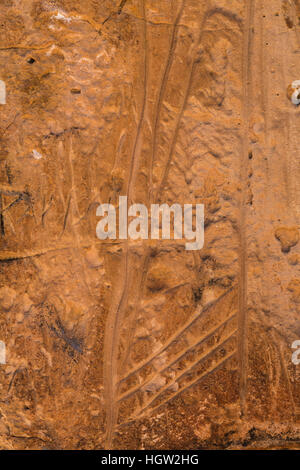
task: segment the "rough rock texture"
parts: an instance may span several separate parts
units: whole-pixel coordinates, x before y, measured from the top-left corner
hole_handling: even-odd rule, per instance
[[[0,448],[5,449],[101,449],[300,448],[300,365],[293,364],[291,344],[300,338],[300,158],[300,110],[290,102],[286,89],[300,76],[300,0],[223,0],[3,0],[0,6],[0,79],[6,83],[6,104],[0,104],[0,229],[1,233],[0,272],[0,339],[6,343],[7,364],[0,364]],[[182,241],[98,240],[96,236],[96,207],[107,202],[117,205],[119,195],[127,195],[130,202],[205,203],[205,246],[201,251],[187,252]]]

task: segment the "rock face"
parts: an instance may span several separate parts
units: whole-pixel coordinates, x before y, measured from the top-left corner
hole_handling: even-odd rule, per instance
[[[149,0],[56,0],[6,0],[1,3],[0,55],[1,59],[0,200],[0,339],[6,346],[6,364],[0,364],[0,448],[5,449],[175,449],[224,448],[300,448],[300,366],[292,362],[292,344],[300,338],[300,184],[299,133],[300,111],[287,96],[288,85],[300,78],[298,55],[300,44],[300,1],[187,0],[159,1]],[[127,195],[129,203],[205,204],[205,242],[202,251],[187,251],[182,240],[98,240],[96,209],[102,202],[117,206],[120,195]]]

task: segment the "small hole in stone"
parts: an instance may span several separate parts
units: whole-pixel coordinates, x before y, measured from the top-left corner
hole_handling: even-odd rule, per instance
[[[71,91],[72,94],[81,94],[81,90],[77,88],[72,88]]]
[[[30,64],[31,64],[35,63],[35,59],[34,58],[30,58],[26,61]]]

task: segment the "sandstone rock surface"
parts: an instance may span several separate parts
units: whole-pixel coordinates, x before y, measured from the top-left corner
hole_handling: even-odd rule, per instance
[[[293,363],[291,344],[300,338],[300,132],[300,110],[287,96],[288,85],[300,78],[300,1],[218,0],[3,0],[0,6],[0,79],[5,83],[0,104],[0,340],[6,344],[6,364],[0,364],[0,449],[127,449],[300,448],[300,366]],[[201,251],[186,251],[181,240],[99,240],[96,236],[96,210],[100,203],[118,204],[119,195],[127,195],[130,203],[205,204],[205,245]]]

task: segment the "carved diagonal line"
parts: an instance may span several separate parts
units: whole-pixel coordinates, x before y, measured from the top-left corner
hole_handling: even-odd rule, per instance
[[[217,370],[226,362],[230,359],[235,356],[236,352],[237,351],[234,351],[228,355],[214,366],[209,369],[209,370],[205,372],[185,386],[181,389],[177,391],[170,396],[166,400],[152,408],[151,411],[152,412],[157,409],[164,405],[186,390],[195,385],[201,380],[205,378]]]
[[[195,361],[191,364],[178,375],[174,379],[159,390],[146,404],[139,412],[138,415],[142,414],[145,410],[149,408],[152,403],[156,401],[156,399],[160,396],[179,380],[188,374],[198,365],[204,360],[208,358],[216,352],[220,348],[226,344],[234,335],[238,331],[236,329],[231,333],[220,343],[201,356]]]
[[[228,361],[236,355],[236,351],[234,351],[228,355],[216,364],[210,368],[202,374],[193,380],[181,389],[175,392],[162,402],[149,410],[148,412],[141,415],[140,414],[133,416],[127,421],[119,424],[119,428],[129,424],[135,421],[143,418],[147,416],[154,411],[165,405],[185,391],[187,390],[218,370]]]
[[[139,364],[125,375],[125,376],[120,379],[120,383],[126,380],[131,376],[136,373],[155,359],[162,353],[175,341],[190,327],[205,313],[215,306],[222,300],[231,292],[235,289],[236,286],[232,286],[223,294],[217,299],[211,302],[204,307],[200,312],[196,311],[192,317],[192,318],[187,321],[180,330],[178,330],[175,334],[171,336],[167,342],[150,356]]]
[[[154,378],[158,375],[162,373],[172,366],[181,359],[188,353],[196,347],[200,345],[204,342],[211,338],[215,333],[229,322],[235,317],[237,312],[235,311],[224,321],[212,329],[204,336],[203,336],[190,346],[183,351],[177,354],[169,363],[159,370],[152,374],[150,378],[142,383],[139,384],[133,388],[124,393],[119,397],[119,402],[129,397],[143,387],[152,382]]]

